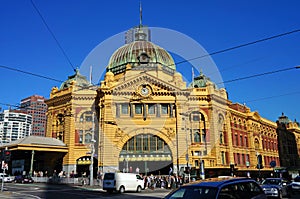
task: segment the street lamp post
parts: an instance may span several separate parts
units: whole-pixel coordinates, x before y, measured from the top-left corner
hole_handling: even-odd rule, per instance
[[[94,165],[94,157],[95,149],[94,145],[96,141],[94,139],[94,133],[95,129],[94,124],[94,113],[92,113],[92,138],[91,143],[92,141],[91,146],[91,157],[90,172],[90,186],[93,186],[94,182],[93,184],[94,180],[93,181],[94,176],[93,173],[94,173],[93,169]]]

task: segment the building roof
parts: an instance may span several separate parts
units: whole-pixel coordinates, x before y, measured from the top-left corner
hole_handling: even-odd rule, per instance
[[[3,147],[7,147],[17,145],[35,145],[52,146],[59,146],[64,147],[67,145],[60,140],[53,138],[48,137],[34,136],[27,136],[29,137],[22,138],[11,142],[6,144],[0,145],[1,149]]]

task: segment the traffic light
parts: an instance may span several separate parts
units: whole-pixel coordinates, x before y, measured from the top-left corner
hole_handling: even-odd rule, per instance
[[[257,155],[257,167],[255,168],[259,169],[263,169],[262,160],[262,155],[258,154],[260,155]]]
[[[11,151],[9,150],[4,150],[4,155],[3,153],[4,159],[4,160],[6,163],[10,161],[11,157]]]
[[[234,164],[230,164],[230,173],[232,177],[234,174],[234,167],[235,165]]]

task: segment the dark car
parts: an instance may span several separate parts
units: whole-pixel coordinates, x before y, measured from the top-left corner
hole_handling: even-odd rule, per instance
[[[26,175],[17,175],[19,176],[15,176],[14,182],[19,183],[33,183],[34,181],[30,176]]]
[[[293,194],[297,192],[300,192],[300,176],[298,176],[294,178],[293,182],[292,182],[288,185],[288,189],[291,194]]]
[[[266,178],[261,182],[261,186],[263,189],[265,193],[268,197],[271,197],[280,198],[289,196],[288,188],[287,183],[287,181],[286,181],[281,178]]]
[[[246,199],[265,199],[267,198],[262,189],[255,180],[248,178],[209,178],[209,179],[198,181],[194,183],[181,186],[181,187],[168,194],[164,199],[191,199],[195,198],[200,199],[241,199],[239,198]]]

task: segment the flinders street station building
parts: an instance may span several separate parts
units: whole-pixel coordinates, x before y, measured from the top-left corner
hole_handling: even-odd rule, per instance
[[[183,77],[176,69],[176,65],[170,53],[150,41],[150,31],[144,25],[131,29],[132,35],[131,41],[117,49],[111,56],[103,78],[99,85],[91,85],[85,76],[81,75],[79,69],[59,87],[53,88],[47,101],[48,108],[47,117],[47,131],[46,136],[60,140],[67,146],[67,151],[58,162],[66,173],[76,172],[80,174],[89,171],[92,163],[94,173],[99,172],[117,171],[122,172],[136,172],[144,174],[167,175],[172,172],[180,175],[189,171],[199,176],[229,175],[233,173],[239,175],[254,175],[258,172],[272,172],[275,167],[280,167],[281,163],[279,155],[281,146],[278,140],[278,124],[260,116],[258,112],[252,112],[248,106],[229,101],[225,88],[219,88],[203,73],[193,79],[192,83],[185,82]],[[299,126],[289,125],[294,127],[295,141],[299,140]]]

